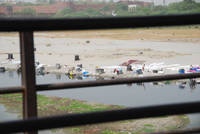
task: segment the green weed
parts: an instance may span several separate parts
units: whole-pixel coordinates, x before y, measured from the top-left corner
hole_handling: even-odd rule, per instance
[[[75,132],[80,132],[81,129],[79,128],[72,128],[72,131]]]
[[[103,129],[102,134],[120,134],[120,132],[116,132],[111,130],[104,130]]]
[[[144,124],[144,127],[155,127],[151,124]]]

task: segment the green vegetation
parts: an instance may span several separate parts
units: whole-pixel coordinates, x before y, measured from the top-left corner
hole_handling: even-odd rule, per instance
[[[131,132],[122,132],[110,130],[106,129],[108,130],[104,130],[100,133],[105,134],[130,134],[128,133],[134,134],[138,134],[147,133],[151,133],[156,132],[156,130],[152,128],[151,128],[143,127],[145,128],[140,128],[142,129],[138,130]],[[175,127],[174,129],[176,129]]]
[[[18,12],[13,13],[16,15],[31,16],[36,16],[36,11],[34,9],[30,8],[25,8],[23,9],[21,10],[23,11]]]
[[[144,124],[144,129],[143,127],[141,131],[145,133],[150,133],[155,132],[154,125],[150,124]]]
[[[146,127],[142,129],[142,133],[151,133],[155,132],[155,129],[151,128],[146,128]]]
[[[179,119],[180,119],[186,123],[184,124],[189,124],[190,122],[190,120],[188,116],[184,115],[179,115]]]
[[[177,3],[172,3],[167,6],[150,6],[146,8],[141,8],[137,10],[136,9],[136,14],[141,15],[161,15],[178,14],[182,14],[199,13],[200,11],[200,3],[197,3],[193,0],[184,0],[184,1]]]
[[[144,127],[155,127],[151,124],[144,124]]]
[[[122,133],[113,131],[111,130],[105,130],[101,132],[103,133],[101,134],[122,134]],[[125,133],[123,133],[123,134],[124,134]]]
[[[18,103],[21,103],[22,99],[22,95],[20,94],[7,94],[3,95],[0,95],[0,98],[4,98],[0,100],[8,99],[7,98],[12,101],[14,101]]]
[[[109,2],[103,4],[105,5],[101,8],[88,8],[81,10],[75,10],[71,7],[65,8],[61,10],[60,10],[54,15],[50,17],[57,18],[69,18],[84,17],[88,18],[95,17],[115,17],[111,15],[113,12],[117,16],[141,16],[160,15],[179,14],[183,14],[200,13],[200,3],[198,3],[193,0],[183,0],[182,2],[172,3],[166,6],[159,5],[157,6],[150,4],[149,5],[144,7],[140,6],[138,6],[131,11],[128,10],[128,3],[118,2],[119,3]],[[56,2],[55,0],[48,0],[50,1],[44,0],[37,0],[39,4],[35,4],[28,2],[19,2],[15,5],[22,6],[39,6],[43,5],[47,6],[53,4],[57,3]],[[37,13],[33,10],[35,9],[28,8],[26,8],[20,12],[14,13],[14,15],[31,16],[42,16],[39,14],[35,14]],[[74,2],[74,5],[86,5],[97,4],[101,5],[104,3],[96,2],[90,2],[92,3],[76,1],[78,2]],[[11,6],[11,4],[3,3],[4,4],[0,4],[2,6]]]
[[[78,132],[82,131],[81,130],[80,128],[72,128],[72,131],[77,133]]]
[[[198,3],[193,0],[184,0],[184,1],[176,3],[172,3],[167,6],[158,6],[150,5],[146,7],[143,7],[137,6],[135,10],[130,12],[128,10],[128,4],[126,3],[110,3],[106,4],[103,8],[99,9],[90,8],[79,11],[73,11],[72,9],[68,8],[63,9],[55,14],[53,17],[98,17],[111,17],[112,15],[112,11],[118,15],[116,16],[141,16],[160,15],[179,14],[184,14],[199,13],[200,11],[200,3]]]
[[[146,133],[152,133],[157,131],[159,131],[155,129],[153,124],[144,124],[143,128],[140,129],[131,133],[131,134],[135,134]],[[176,129],[176,128],[175,127],[175,129]]]
[[[121,106],[113,105],[95,104],[90,104],[84,101],[80,101],[66,98],[53,97],[49,97],[42,95],[37,95],[37,103],[38,108],[39,116],[56,114],[67,113],[77,113],[90,112],[107,110],[112,109],[118,109],[123,107]],[[22,103],[22,95],[18,94],[9,94],[7,95],[1,95],[0,98],[0,102],[11,102],[19,104]],[[49,111],[48,112],[48,113],[45,112]]]
[[[132,127],[137,124],[138,120],[133,120],[121,121],[112,123],[102,124],[97,124],[93,126],[89,126],[91,125],[77,127],[69,128],[64,129],[63,131],[67,133],[76,134],[92,133],[99,134],[127,134],[131,133],[132,134],[149,133],[156,132],[162,130],[173,130],[181,127],[189,123],[189,121],[188,117],[184,115],[179,115],[181,116],[176,116],[176,118],[181,123],[179,123],[175,126],[173,126],[169,124],[165,126],[160,126],[154,123],[146,123],[142,120],[143,123],[138,127]],[[106,110],[123,108],[123,106],[111,105],[107,105],[95,103],[89,103],[85,101],[81,101],[65,98],[54,97],[50,97],[42,95],[37,95],[38,112],[39,116],[46,116],[62,114],[67,113],[75,113],[90,112]],[[7,107],[8,111],[14,111],[18,113],[22,113],[22,95],[20,94],[9,94],[7,95],[0,95],[0,103],[5,104],[3,105]],[[159,122],[163,120],[166,120],[163,118],[156,118]],[[123,127],[128,127],[122,131],[121,130],[120,128],[125,128]],[[51,131],[57,132],[58,130],[59,129],[55,129]],[[165,116],[166,119],[169,117]],[[148,119],[146,120],[150,120],[152,119]]]
[[[92,8],[88,8],[80,11],[73,11],[73,10],[69,8],[65,8],[57,12],[55,16],[52,17],[60,17],[58,18],[65,17],[69,17],[67,18],[71,17],[69,18],[74,17],[94,17],[101,16],[100,12],[97,10]]]
[[[167,130],[174,130],[178,128],[175,126],[169,126],[171,127],[166,127]]]

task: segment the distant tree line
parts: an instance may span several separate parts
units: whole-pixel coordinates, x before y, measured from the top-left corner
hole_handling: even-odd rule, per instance
[[[14,15],[17,16],[25,16],[26,17],[27,16],[32,17],[37,15],[35,10],[31,8],[23,8],[25,9],[21,9],[23,10],[19,12],[15,12]]]
[[[200,3],[198,3],[193,0],[183,0],[182,2],[174,3],[172,3],[167,6],[162,6],[160,5],[156,6],[152,4],[145,7],[137,6],[134,10],[130,11],[128,9],[128,4],[119,2],[117,3],[110,2],[105,4],[101,9],[93,8],[88,8],[78,11],[73,10],[75,9],[69,8],[65,8],[61,10],[60,10],[54,15],[50,17],[56,18],[61,17],[67,18],[66,17],[70,18],[73,17],[102,17],[121,16],[140,16],[159,15],[179,14],[182,14],[200,13]],[[38,15],[34,9],[29,8],[24,8],[22,11],[14,13],[16,15],[35,16],[39,16]],[[37,0],[40,2],[40,6],[43,2],[45,5],[45,2],[49,2],[47,5],[52,4],[56,1],[54,0]],[[23,6],[28,5],[35,6],[35,4],[31,3],[24,3],[22,2],[17,4]],[[80,1],[79,4],[81,4]]]
[[[193,0],[183,0],[182,2],[174,3],[169,4],[168,6],[164,6],[158,5],[159,6],[150,5],[146,7],[137,6],[135,10],[130,12],[129,10],[128,12],[128,4],[126,3],[119,3],[113,4],[115,3],[110,3],[106,4],[103,8],[99,9],[96,9],[90,8],[79,11],[73,11],[72,9],[68,8],[63,9],[57,12],[53,17],[98,17],[109,17],[114,15],[112,13],[116,14],[116,16],[140,16],[159,15],[180,14],[187,14],[196,13],[200,13],[200,3],[198,3]],[[115,8],[110,8],[113,7]]]

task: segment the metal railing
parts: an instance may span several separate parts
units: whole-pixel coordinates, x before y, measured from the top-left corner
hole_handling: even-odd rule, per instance
[[[37,118],[37,102],[36,95],[37,91],[53,90],[78,88],[82,87],[101,86],[121,84],[131,83],[146,82],[181,79],[195,78],[200,77],[200,73],[184,74],[179,74],[133,78],[125,78],[112,80],[92,81],[86,81],[74,83],[47,84],[43,85],[36,85],[35,79],[34,54],[34,41],[33,32],[36,31],[63,30],[76,30],[99,29],[126,28],[152,27],[159,26],[168,26],[200,24],[200,14],[192,14],[188,15],[179,15],[159,16],[137,17],[110,18],[78,19],[31,19],[9,18],[0,18],[0,31],[18,31],[20,34],[20,49],[22,72],[22,86],[16,87],[10,87],[0,88],[0,94],[17,93],[23,93],[23,120],[16,120],[0,123],[0,132],[3,133],[25,132],[27,134],[37,134],[37,130],[41,130],[73,126],[107,122],[131,119],[135,119],[151,117],[156,117],[166,115],[172,115],[192,113],[196,113],[200,112],[200,102],[183,103],[144,107],[132,108],[128,108],[117,110],[113,110],[97,112],[77,114],[70,114]],[[163,134],[183,134],[200,132],[200,127],[195,129],[181,130],[170,132],[160,132]]]

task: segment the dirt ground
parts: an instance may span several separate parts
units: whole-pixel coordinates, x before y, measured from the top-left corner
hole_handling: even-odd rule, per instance
[[[60,38],[72,38],[91,39],[108,39],[127,40],[143,40],[162,41],[186,41],[199,42],[200,40],[200,26],[198,25],[196,26],[174,27],[158,27],[152,28],[124,29],[120,29],[100,30],[93,30],[73,31],[65,31],[47,32],[36,32],[35,35],[37,37],[41,37]],[[0,33],[0,36],[18,36],[18,34],[14,33]]]
[[[189,26],[185,27],[168,27],[170,28],[163,27],[137,29],[126,29],[104,30],[76,31],[67,31],[45,32],[34,32],[35,37],[34,43],[36,48],[35,57],[36,60],[43,64],[54,66],[58,63],[62,65],[72,66],[76,66],[78,64],[82,64],[85,69],[91,72],[94,71],[96,66],[113,66],[118,65],[129,60],[140,60],[144,61],[148,64],[154,62],[165,62],[168,64],[177,64],[177,62],[183,65],[188,64],[199,64],[197,59],[200,55],[198,51],[200,48],[200,26]],[[19,42],[18,33],[0,33],[0,62],[5,61],[7,57],[7,53],[13,53],[15,58],[14,60],[19,60]],[[74,61],[74,56],[78,54],[80,57],[80,61]]]

